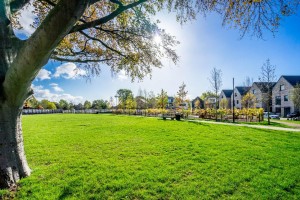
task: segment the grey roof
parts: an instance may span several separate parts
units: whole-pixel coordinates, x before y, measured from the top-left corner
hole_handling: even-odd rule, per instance
[[[262,93],[266,93],[268,91],[268,82],[255,82],[252,84],[256,84],[259,89],[260,89]],[[272,90],[276,83],[277,82],[271,82],[269,83],[270,85],[270,90]]]
[[[250,87],[239,86],[235,87],[242,96],[246,94],[250,89],[251,87]]]
[[[282,77],[288,81],[292,86],[295,86],[298,82],[300,85],[300,76],[289,76],[283,75]]]
[[[226,89],[222,90],[226,97],[229,98],[230,98],[233,92],[234,91],[229,89]]]

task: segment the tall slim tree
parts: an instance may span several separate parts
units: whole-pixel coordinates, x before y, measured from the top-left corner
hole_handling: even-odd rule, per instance
[[[297,111],[300,112],[300,83],[297,83],[292,92],[292,100]]]
[[[168,101],[168,97],[167,92],[162,89],[160,93],[159,95],[158,93],[157,100],[157,104],[156,104],[158,108],[165,109],[167,105]]]
[[[215,118],[217,122],[217,109],[219,104],[218,101],[218,95],[221,89],[222,85],[222,71],[219,69],[213,68],[210,73],[210,77],[209,79],[211,86],[213,89],[214,93],[216,97],[215,104],[216,116]]]
[[[1,83],[0,94],[1,103],[0,110],[0,188],[14,186],[19,179],[30,174],[30,169],[27,163],[24,150],[21,123],[21,110],[25,99],[32,94],[31,83],[49,59],[65,62],[66,61],[84,65],[90,74],[100,74],[100,65],[105,64],[111,67],[112,71],[117,73],[122,70],[133,79],[138,78],[140,79],[151,73],[153,67],[162,67],[161,58],[165,56],[177,63],[178,57],[174,49],[177,41],[151,20],[155,14],[163,9],[176,12],[177,18],[181,23],[194,18],[197,12],[204,14],[210,11],[217,11],[224,16],[224,24],[229,24],[240,29],[242,35],[250,31],[260,37],[264,29],[274,31],[276,30],[282,17],[293,13],[299,4],[299,0],[257,1],[226,1],[222,0],[210,1],[186,0],[109,0],[105,1],[95,0],[0,0],[0,79]],[[23,7],[32,6],[34,11],[37,15],[33,25],[35,31],[30,37],[24,40],[18,39],[12,28],[21,28],[18,17]],[[153,38],[158,34],[162,39],[162,43],[154,43]]]
[[[83,107],[84,105],[84,109],[90,109],[92,106],[91,102],[87,100],[85,101]]]
[[[273,85],[276,80],[276,76],[275,72],[276,70],[276,66],[275,66],[270,63],[270,59],[267,59],[266,61],[261,68],[261,75],[259,78],[260,81],[263,86],[264,90],[266,90],[266,92],[262,97],[262,102],[265,103],[265,104],[267,108],[267,113],[268,123],[270,126],[270,116],[269,118],[270,112],[270,108],[272,104],[272,91]]]
[[[131,90],[127,89],[119,89],[117,92],[117,93],[119,100],[119,104],[120,108],[125,109],[126,107],[126,102],[128,98],[133,97],[133,94]]]
[[[183,103],[188,99],[186,99],[187,97],[188,91],[186,89],[186,85],[183,81],[182,85],[179,86],[179,90],[177,92],[177,96],[175,98],[175,102],[177,106],[178,106]]]

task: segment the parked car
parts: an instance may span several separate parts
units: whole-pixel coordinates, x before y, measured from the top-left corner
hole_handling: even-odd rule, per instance
[[[272,119],[280,119],[280,116],[277,114],[270,112],[269,114],[269,118]],[[267,112],[266,112],[264,112],[264,118],[266,118],[267,120],[268,114]]]
[[[287,120],[292,119],[296,119],[294,118],[300,117],[300,112],[296,112],[288,114],[287,115]]]

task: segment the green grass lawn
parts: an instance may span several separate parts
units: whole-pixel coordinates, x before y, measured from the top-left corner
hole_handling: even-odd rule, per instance
[[[270,121],[270,125],[269,125],[267,120],[265,120],[261,122],[236,122],[239,124],[243,124],[256,125],[271,126],[277,127],[288,128],[296,128],[285,124],[280,123],[280,121],[278,120],[274,120]]]
[[[141,199],[300,199],[300,133],[274,131],[201,123],[182,122],[152,118],[105,115],[92,115],[52,114],[44,115],[23,116],[23,126],[27,159],[33,171],[31,176],[20,181],[20,187],[15,199]]]
[[[290,123],[299,124],[300,124],[300,121],[290,120],[281,120],[281,121]]]

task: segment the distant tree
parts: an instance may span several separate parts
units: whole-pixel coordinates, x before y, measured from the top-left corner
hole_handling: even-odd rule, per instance
[[[68,104],[69,109],[75,109],[75,107],[74,103],[71,102],[69,103]]]
[[[112,96],[111,95],[109,102],[109,108],[113,108],[114,104],[114,100]]]
[[[49,101],[50,100],[43,99],[41,102],[41,106],[45,109],[57,109],[54,103]]]
[[[147,100],[148,98],[147,103],[147,108],[155,108],[156,106],[156,100],[157,100],[155,95],[153,91],[150,91],[148,94],[148,96]]]
[[[206,99],[211,97],[214,98],[218,98],[218,94],[216,97],[216,94],[214,92],[210,91],[205,91],[207,92],[202,93],[200,97],[201,99],[206,100]]]
[[[256,106],[256,96],[253,94],[248,92],[247,94],[243,96],[242,101],[242,107],[245,108],[249,109],[250,108],[255,108]]]
[[[87,100],[85,101],[83,107],[84,105],[84,109],[90,109],[92,106],[91,102]]]
[[[57,108],[54,102],[48,102],[47,109],[49,109],[56,110]]]
[[[159,95],[158,93],[157,100],[157,108],[160,108],[165,109],[167,105],[168,101],[168,97],[167,92],[162,89],[160,93]]]
[[[242,84],[246,87],[251,87],[253,83],[253,78],[250,78],[248,75],[245,79],[244,83]]]
[[[188,91],[186,89],[186,85],[183,81],[182,85],[179,86],[179,91],[178,89],[177,96],[175,98],[176,105],[178,106],[187,100],[186,98],[188,93]]]
[[[197,99],[194,104],[194,105],[196,109],[200,109],[201,105],[201,103],[199,99]]]
[[[296,109],[296,110],[300,112],[300,83],[297,83],[292,92],[292,100]]]
[[[95,109],[107,109],[109,105],[109,102],[101,99],[99,100],[94,100],[92,103],[92,108]]]
[[[211,86],[213,89],[213,91],[216,97],[215,106],[216,111],[217,109],[219,104],[218,101],[218,95],[221,89],[222,85],[222,71],[219,69],[213,68],[210,73],[210,77],[209,79]],[[216,116],[216,122],[217,120],[217,114]]]
[[[74,109],[77,110],[83,110],[84,108],[83,104],[81,103],[77,103],[79,104],[74,105]]]
[[[66,110],[70,109],[70,107],[69,103],[65,100],[61,99],[59,102],[59,105],[60,109]]]
[[[270,112],[270,108],[272,101],[272,92],[273,84],[276,80],[276,76],[275,73],[276,67],[270,63],[270,59],[267,59],[265,63],[263,65],[261,69],[261,75],[259,78],[259,79],[266,91],[266,94],[262,96],[262,102],[265,103],[265,104],[267,108],[268,123],[270,126],[270,116],[269,118]]]
[[[131,90],[127,89],[120,89],[117,91],[117,95],[119,100],[119,107],[123,109],[126,107],[126,101],[128,98],[129,97],[133,97],[133,94]]]
[[[56,108],[57,109],[61,109],[59,103],[57,102],[52,102],[55,104]]]
[[[228,100],[224,98],[224,100],[223,98],[220,102],[220,108],[223,109],[227,109],[228,107]]]
[[[131,96],[129,96],[126,101],[126,109],[133,110],[131,109],[135,109],[137,105],[133,97]]]

